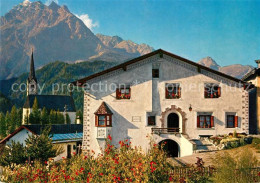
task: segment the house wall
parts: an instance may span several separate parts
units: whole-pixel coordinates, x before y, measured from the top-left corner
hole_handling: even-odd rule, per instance
[[[10,145],[12,141],[18,142],[24,145],[25,147],[25,140],[30,136],[28,135],[32,135],[33,134],[29,131],[25,129],[22,129],[22,130],[9,139],[6,143],[8,145]]]
[[[77,146],[76,142],[70,142],[66,143],[55,143],[55,146],[59,146],[63,148],[63,153],[62,153],[54,158],[54,161],[56,161],[60,160],[64,158],[67,158],[67,152],[68,154],[67,150],[67,146],[70,145],[71,145],[71,156],[73,156],[73,153],[76,153],[76,147],[74,150],[73,146],[77,147],[75,146]]]
[[[111,134],[113,139],[112,143],[118,146],[119,141],[129,138],[134,146],[140,146],[145,150],[149,149],[149,144],[151,137],[151,126],[147,126],[147,114],[156,114],[156,128],[166,127],[165,119],[162,119],[162,113],[166,111],[174,105],[175,109],[167,113],[176,112],[184,124],[181,127],[182,133],[188,134],[188,137],[181,136],[174,140],[178,141],[181,148],[180,155],[183,156],[193,153],[192,144],[189,140],[193,138],[199,138],[200,135],[210,135],[227,134],[235,130],[239,133],[243,132],[248,133],[248,92],[239,87],[233,86],[237,83],[221,76],[214,74],[202,69],[199,71],[197,67],[182,62],[176,59],[165,56],[163,59],[156,55],[128,67],[126,71],[122,70],[116,71],[92,80],[88,82],[88,85],[102,81],[108,85],[112,83],[120,84],[118,83],[137,84],[131,86],[131,100],[116,100],[116,96],[115,92],[106,91],[100,92],[87,91],[84,95],[84,127],[83,148],[86,150],[93,150],[101,153],[100,148],[101,140],[96,140],[97,128],[95,125],[95,112],[104,100],[113,112]],[[211,112],[214,117],[215,128],[210,129],[201,129],[197,128],[197,112]],[[204,99],[204,83],[213,83],[220,84],[222,89],[220,98],[212,99]],[[165,83],[180,83],[182,90],[181,99],[165,99]],[[239,116],[238,124],[239,128],[226,128],[226,112],[232,112]],[[160,71],[160,79],[152,79],[152,68],[159,65]],[[191,104],[193,111],[188,111]],[[166,138],[174,138],[168,135]],[[168,114],[164,114],[166,119]]]

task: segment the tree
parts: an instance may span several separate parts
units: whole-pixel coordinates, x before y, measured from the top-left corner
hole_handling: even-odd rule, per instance
[[[16,105],[14,105],[11,110],[10,117],[10,122],[9,122],[10,124],[9,133],[11,133],[16,129],[19,122],[19,118],[17,110],[15,106]]]
[[[56,120],[56,112],[53,110],[51,110],[49,116],[49,124],[54,124]]]
[[[6,126],[5,117],[4,113],[0,113],[0,139],[4,138],[7,134],[6,133]]]
[[[41,112],[41,124],[49,124],[49,116],[47,111],[45,107],[44,107],[42,111]]]
[[[3,152],[0,157],[0,165],[4,166],[8,166],[12,168],[13,165],[14,167],[14,164],[21,164],[25,163],[26,159],[27,159],[25,153],[25,148],[21,143],[12,141],[11,144],[6,146]]]
[[[29,156],[31,160],[37,160],[43,163],[49,159],[55,157],[63,152],[62,148],[59,146],[54,146],[52,142],[52,140],[49,135],[50,133],[51,128],[50,126],[46,126],[38,137],[38,135],[29,135],[28,139],[25,140],[28,158]]]
[[[40,115],[41,117],[40,110],[38,108],[38,102],[36,97],[35,97],[33,106],[32,111],[32,112],[29,117],[29,120],[30,124],[41,124],[41,122]]]
[[[55,124],[64,124],[65,123],[65,119],[63,113],[62,113],[58,110],[56,113],[57,118],[55,119],[57,119]]]
[[[65,123],[67,124],[71,124],[71,120],[67,112],[65,115]]]
[[[6,131],[9,135],[10,131],[9,130],[10,128],[10,124],[11,118],[10,120],[10,115],[9,111],[7,111],[5,117]]]

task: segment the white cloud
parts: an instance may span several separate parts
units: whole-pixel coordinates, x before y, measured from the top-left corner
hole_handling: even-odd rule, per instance
[[[45,3],[45,5],[49,6],[52,2],[52,1],[56,3],[57,4],[59,4],[58,0],[46,0]]]
[[[94,27],[99,27],[99,23],[97,22],[95,22],[91,19],[90,18],[88,14],[84,14],[80,15],[75,14],[78,18],[82,20],[83,22],[88,28],[92,30]]]

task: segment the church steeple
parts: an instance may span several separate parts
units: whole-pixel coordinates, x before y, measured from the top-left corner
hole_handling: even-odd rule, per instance
[[[33,55],[33,49],[32,51],[31,58],[30,67],[30,71],[28,79],[29,81],[34,79],[37,83],[37,80],[35,76],[34,60]]]
[[[35,74],[34,62],[33,53],[33,48],[32,51],[30,65],[30,71],[29,76],[27,82],[27,95],[37,94],[37,80]]]

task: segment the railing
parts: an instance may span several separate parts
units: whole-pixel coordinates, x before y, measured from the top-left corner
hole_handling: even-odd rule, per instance
[[[180,132],[180,128],[152,128],[152,133],[157,134],[167,134],[171,133],[175,134]]]

